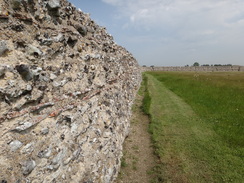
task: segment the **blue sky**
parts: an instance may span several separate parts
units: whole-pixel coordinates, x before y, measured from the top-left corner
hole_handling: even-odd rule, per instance
[[[71,0],[69,1],[85,13],[89,13],[92,19],[96,21],[99,25],[106,27],[108,32],[114,37],[115,42],[124,47],[133,54],[138,61],[140,65],[171,66],[178,66],[191,65],[195,62],[202,64],[223,64],[244,65],[244,0],[150,0]]]

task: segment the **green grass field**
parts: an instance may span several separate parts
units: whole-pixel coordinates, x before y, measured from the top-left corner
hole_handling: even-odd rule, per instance
[[[144,104],[143,109],[151,118],[150,130],[157,154],[162,162],[154,170],[159,176],[154,182],[184,182],[243,182],[244,178],[244,136],[243,132],[244,116],[244,73],[219,73],[213,72],[209,73],[179,72],[146,72],[144,76],[143,86],[145,87]]]

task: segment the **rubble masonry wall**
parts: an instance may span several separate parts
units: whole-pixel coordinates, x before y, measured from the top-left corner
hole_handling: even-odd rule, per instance
[[[112,36],[107,33],[105,28],[99,26],[81,11],[77,9],[65,0],[0,0],[0,144],[0,183],[24,183],[59,182],[72,183],[113,182],[117,176],[120,165],[120,159],[122,155],[122,144],[129,131],[130,112],[132,103],[141,81],[140,67],[130,53],[115,43]]]

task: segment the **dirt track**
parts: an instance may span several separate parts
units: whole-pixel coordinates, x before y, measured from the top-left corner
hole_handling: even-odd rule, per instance
[[[120,174],[116,182],[117,183],[149,183],[152,177],[150,173],[152,169],[156,164],[157,158],[154,154],[149,132],[148,131],[149,120],[148,116],[143,113],[140,107],[142,103],[142,96],[137,95],[133,109],[133,114],[131,124],[131,128],[129,137],[125,140],[123,153],[124,155],[121,169]]]

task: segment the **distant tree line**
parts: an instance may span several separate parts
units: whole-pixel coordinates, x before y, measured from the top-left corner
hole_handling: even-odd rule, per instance
[[[200,66],[232,66],[232,64],[210,64],[212,65],[208,64],[204,64]]]
[[[200,66],[232,66],[232,64],[210,64],[212,65],[208,64],[204,64]],[[197,62],[193,62],[195,63],[191,66],[199,66],[201,65]],[[189,67],[189,65],[186,65],[186,67]]]
[[[201,65],[197,62],[196,62],[191,66],[232,66],[232,64],[205,64]],[[152,65],[149,67],[153,68],[156,66]],[[188,63],[186,66],[185,64],[185,67],[189,67]],[[148,67],[145,65],[141,66],[144,67]]]

